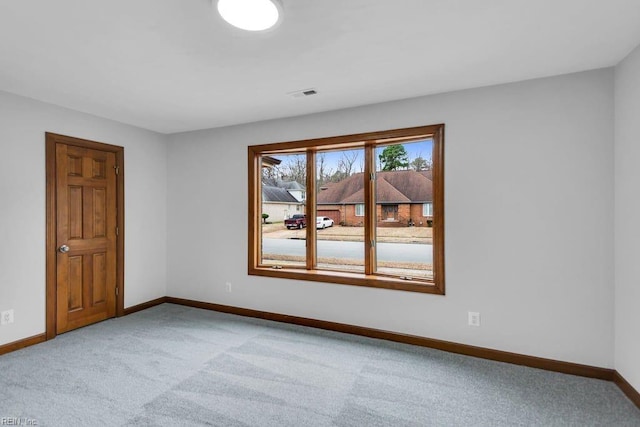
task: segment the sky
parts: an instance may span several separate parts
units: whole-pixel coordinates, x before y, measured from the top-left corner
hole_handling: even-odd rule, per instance
[[[325,171],[330,171],[335,172],[338,168],[338,164],[344,153],[351,155],[355,152],[358,152],[358,157],[353,166],[352,172],[360,172],[364,167],[364,149],[358,149],[356,150],[345,150],[324,152],[325,166]],[[407,152],[410,161],[420,156],[427,160],[430,160],[432,156],[433,141],[430,139],[402,144]],[[287,155],[274,155],[273,157],[282,160],[282,165],[287,164]],[[384,150],[384,146],[381,146],[376,149],[376,161],[378,161],[378,155]]]

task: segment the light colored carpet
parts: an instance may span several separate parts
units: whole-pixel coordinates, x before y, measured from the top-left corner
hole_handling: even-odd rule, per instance
[[[640,426],[640,412],[613,383],[467,357],[429,349],[173,305],[164,305],[61,335],[54,340],[0,357],[0,416],[37,420],[38,425],[69,426],[126,425],[162,426],[199,425],[232,426]]]

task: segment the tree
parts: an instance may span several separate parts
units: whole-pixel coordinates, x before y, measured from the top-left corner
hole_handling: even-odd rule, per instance
[[[338,164],[338,170],[345,173],[344,174],[346,177],[351,176],[354,164],[357,160],[359,155],[358,151],[347,151],[342,153],[342,156]]]
[[[275,179],[280,176],[281,172],[280,173],[279,167],[274,165],[275,166],[266,167],[262,167],[262,177],[263,181],[268,180]]]
[[[399,144],[387,146],[379,156],[383,171],[393,171],[399,169],[406,169],[409,165],[408,155],[404,146]]]
[[[306,185],[306,155],[300,155],[296,154],[294,155],[287,156],[287,161],[282,168],[283,176],[292,181],[295,181],[302,185]]]
[[[330,168],[327,169],[326,154],[322,153],[317,156],[317,169],[318,173],[317,182],[317,191],[319,192],[324,184],[330,181],[333,170]]]
[[[411,168],[416,171],[430,170],[431,168],[431,162],[427,160],[420,156],[418,156],[412,161],[410,163]]]
[[[339,170],[335,172],[330,176],[329,181],[334,183],[339,182],[349,177],[344,171]]]
[[[339,182],[351,176],[355,172],[354,165],[357,161],[359,157],[359,152],[354,150],[350,150],[343,152],[339,161],[338,162],[336,171],[328,176],[328,181],[335,182]]]

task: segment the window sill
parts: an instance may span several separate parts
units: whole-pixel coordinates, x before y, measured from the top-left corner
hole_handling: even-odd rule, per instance
[[[300,280],[327,283],[341,284],[377,288],[388,289],[431,294],[444,295],[445,291],[432,282],[412,280],[404,280],[388,276],[368,275],[357,273],[342,272],[321,270],[311,270],[288,268],[280,268],[276,269],[269,267],[250,267],[248,273],[250,275]]]

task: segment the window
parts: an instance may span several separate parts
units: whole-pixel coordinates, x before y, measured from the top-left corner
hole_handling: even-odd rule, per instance
[[[249,274],[257,275],[430,293],[444,294],[444,140],[444,125],[428,126],[309,140],[250,146],[248,150],[249,172]],[[267,222],[262,214],[272,205],[289,201],[293,190],[306,195],[299,213],[288,219],[272,218]]]
[[[316,151],[315,188],[326,188],[319,191],[315,197],[316,215],[318,219],[327,218],[331,215],[331,225],[327,227],[324,222],[317,224],[315,233],[316,247],[316,268],[325,270],[341,271],[364,274],[365,270],[365,257],[364,250],[365,232],[362,222],[363,218],[356,219],[351,217],[356,209],[352,205],[342,203],[343,186],[355,190],[362,179],[359,172],[360,163],[364,161],[365,148],[349,148],[320,150]]]

